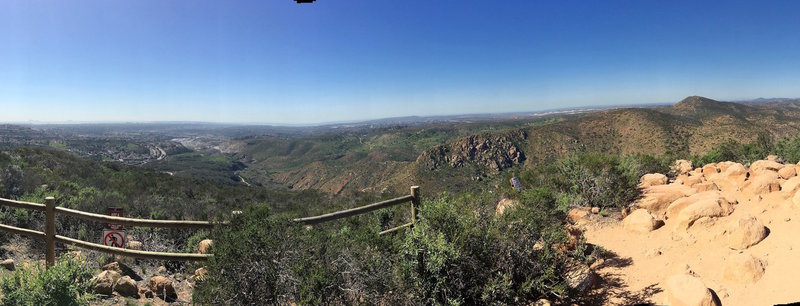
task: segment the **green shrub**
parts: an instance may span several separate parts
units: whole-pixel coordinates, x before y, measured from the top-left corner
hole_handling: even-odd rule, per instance
[[[85,264],[79,261],[72,259],[68,254],[58,260],[55,265],[47,269],[37,265],[29,268],[18,267],[13,273],[7,274],[0,278],[0,287],[3,293],[2,305],[52,305],[56,306],[81,305],[87,305],[92,296],[88,293],[91,287],[92,270]]]
[[[778,156],[782,157],[785,162],[790,163],[797,163],[800,159],[800,137],[784,137],[775,144],[774,153]]]
[[[464,199],[446,197],[423,204],[419,222],[409,233],[403,246],[400,266],[403,284],[408,284],[405,293],[410,304],[433,304],[468,305],[498,303],[519,304],[546,296],[563,295],[566,291],[560,270],[566,257],[552,249],[552,244],[565,241],[566,235],[562,226],[563,212],[556,210],[556,199],[549,189],[533,189],[522,192],[520,206],[496,219],[492,210],[473,205]],[[544,248],[532,248],[538,241]]]

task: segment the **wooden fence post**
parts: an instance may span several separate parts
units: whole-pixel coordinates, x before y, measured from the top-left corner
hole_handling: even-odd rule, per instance
[[[419,186],[411,186],[410,189],[412,200],[411,199],[412,204],[411,209],[412,223],[415,224],[418,218],[418,211],[421,203],[420,198]]]
[[[47,246],[46,251],[46,266],[49,267],[54,265],[55,261],[55,201],[54,197],[47,197],[45,201],[45,233]]]

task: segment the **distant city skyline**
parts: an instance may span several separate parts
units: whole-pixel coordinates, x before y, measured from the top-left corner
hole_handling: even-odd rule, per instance
[[[395,117],[543,111],[562,108],[678,102],[686,96],[697,95],[725,101],[779,97],[800,98],[800,47],[799,2],[705,1],[502,1],[349,1],[319,0],[308,5],[289,0],[222,2],[178,0],[98,1],[0,1],[0,122],[139,122],[184,121],[239,123],[304,124],[359,121]]]

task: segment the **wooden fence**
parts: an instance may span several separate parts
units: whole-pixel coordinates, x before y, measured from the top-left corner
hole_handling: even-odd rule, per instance
[[[380,232],[379,235],[390,233],[404,228],[413,226],[417,220],[420,203],[420,190],[419,186],[412,186],[408,195],[371,204],[355,208],[335,212],[312,217],[298,218],[293,220],[294,222],[301,223],[308,225],[313,225],[352,216],[363,214],[379,209],[389,207],[408,202],[411,202],[411,222]]]
[[[55,220],[57,213],[92,221],[144,227],[179,228],[212,228],[214,223],[207,221],[184,221],[162,220],[151,220],[109,216],[85,212],[56,206],[54,197],[47,197],[44,204],[25,202],[0,198],[0,205],[45,212],[45,232],[38,231],[0,224],[0,230],[4,230],[12,233],[46,240],[46,264],[51,267],[55,261],[55,242],[74,245],[83,248],[112,254],[145,259],[188,261],[200,261],[207,260],[212,254],[175,253],[134,250],[112,247],[100,244],[92,243],[55,234]]]
[[[140,219],[110,216],[85,212],[56,206],[54,197],[47,197],[44,204],[26,202],[0,198],[0,205],[45,212],[45,228],[44,232],[0,224],[0,229],[5,231],[38,239],[46,239],[46,266],[52,266],[55,262],[55,242],[74,245],[83,248],[111,254],[146,259],[185,261],[203,261],[213,256],[213,254],[204,254],[157,252],[125,249],[88,242],[55,234],[55,219],[57,214],[65,215],[98,222],[119,224],[140,227],[178,228],[187,229],[205,229],[212,228],[215,224],[209,221],[185,221]],[[397,231],[404,228],[413,226],[417,219],[420,200],[419,186],[412,186],[410,195],[400,197],[359,207],[311,217],[294,219],[293,222],[312,225],[361,214],[407,202],[411,202],[411,222],[380,232],[381,235]]]

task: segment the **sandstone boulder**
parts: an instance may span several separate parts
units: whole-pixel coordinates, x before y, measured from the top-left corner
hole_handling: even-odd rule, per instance
[[[113,291],[113,287],[120,278],[122,276],[118,272],[111,270],[107,270],[102,272],[93,278],[94,287],[94,291],[96,294],[111,295]]]
[[[796,176],[794,176],[781,183],[780,186],[781,191],[788,193],[793,194],[799,189],[800,189],[800,177]]]
[[[210,239],[205,239],[201,241],[200,240],[198,247],[198,252],[201,254],[207,254],[210,252],[211,248],[213,245],[213,241]]]
[[[567,216],[568,220],[572,223],[578,225],[583,225],[589,223],[589,216],[591,212],[591,209],[587,207],[576,207],[578,208],[573,208],[568,211]]]
[[[745,249],[762,241],[767,235],[767,228],[753,216],[746,215],[741,217],[740,218],[729,223],[727,231],[727,240],[728,246],[732,249],[740,250]]]
[[[697,184],[694,186],[697,190],[698,192],[713,191],[717,191],[721,189],[713,182],[702,182],[704,183]]]
[[[745,193],[753,195],[759,195],[772,192],[779,191],[780,189],[780,184],[778,180],[778,173],[771,171],[764,170],[766,171],[757,172],[754,176],[752,173],[748,181],[745,182],[742,189]]]
[[[763,275],[765,270],[762,261],[756,258],[751,255],[742,253],[743,254],[735,254],[728,257],[724,269],[724,278],[729,281],[740,283],[753,283],[758,281]]]
[[[685,160],[676,160],[671,166],[671,171],[672,171],[678,175],[689,173],[693,168],[691,161]]]
[[[704,192],[699,192],[690,196],[681,198],[676,200],[670,204],[666,210],[664,215],[665,219],[669,220],[675,218],[680,212],[682,210],[688,206],[702,200],[716,200],[722,203],[719,205],[728,205],[731,203],[718,191],[706,191]]]
[[[640,182],[638,186],[640,188],[646,188],[652,186],[663,185],[668,182],[668,178],[664,174],[656,173],[652,173],[650,174],[646,174],[641,177]]]
[[[696,189],[690,187],[685,185],[671,184],[663,185],[649,187],[645,189],[642,198],[636,201],[636,206],[646,209],[652,213],[659,215],[674,201],[680,198],[697,193]]]
[[[719,217],[726,216],[732,213],[733,209],[729,202],[720,199],[710,198],[705,198],[689,204],[684,208],[679,211],[674,219],[676,227],[682,229],[688,229],[693,225],[695,221],[703,217]]]
[[[800,192],[795,192],[794,196],[792,198],[793,207],[798,208],[800,208]]]
[[[640,233],[647,233],[654,230],[658,228],[659,224],[656,220],[647,210],[643,209],[637,209],[629,214],[622,222],[623,228],[629,231]]]
[[[14,271],[15,269],[15,263],[14,259],[6,259],[2,261],[0,261],[0,266],[1,266],[5,269],[10,271]]]
[[[594,214],[599,214],[601,210],[600,207],[592,207],[591,209],[591,213]]]
[[[752,163],[749,170],[752,177],[753,176],[759,174],[763,172],[776,172],[785,166],[784,165],[775,161],[765,160],[760,160]]]
[[[155,296],[159,297],[166,301],[173,301],[177,298],[177,294],[171,281],[165,277],[161,276],[153,276],[149,281],[149,288]]]
[[[138,287],[136,283],[133,279],[128,276],[124,276],[119,278],[113,288],[113,291],[116,292],[122,296],[126,297],[130,297],[139,298],[139,291]]]
[[[707,164],[702,167],[702,172],[704,177],[709,178],[709,177],[718,173],[719,173],[719,169],[717,168],[716,164],[712,163],[713,164]]]
[[[666,280],[663,286],[666,294],[665,304],[673,306],[720,306],[721,304],[718,298],[699,278],[688,274],[679,274],[671,277]]]
[[[788,165],[778,170],[778,175],[783,179],[788,179],[796,176],[797,174],[795,165]]]
[[[127,249],[134,250],[142,250],[143,246],[143,245],[141,242],[133,240],[129,240],[126,245]]]
[[[689,175],[691,176],[686,176],[682,178],[681,179],[682,184],[687,186],[692,187],[703,182],[705,182],[705,178],[701,175]]]
[[[500,216],[506,211],[512,209],[518,205],[519,205],[519,201],[510,199],[502,198],[498,203],[496,207],[496,216]]]
[[[729,179],[741,184],[746,180],[748,176],[748,172],[747,168],[743,165],[739,163],[732,163],[727,166],[726,170],[722,173],[725,178]]]

